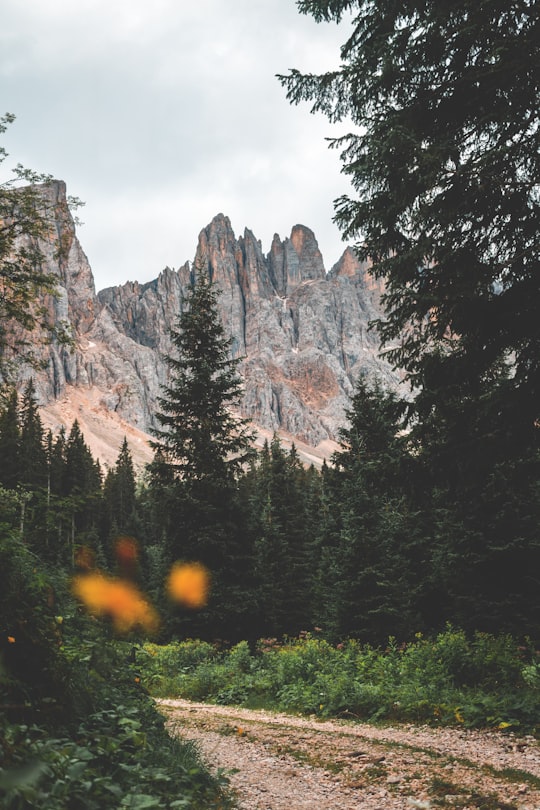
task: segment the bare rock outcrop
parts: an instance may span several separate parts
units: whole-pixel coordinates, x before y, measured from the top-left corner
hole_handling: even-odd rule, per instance
[[[48,303],[72,340],[71,347],[54,342],[42,349],[46,370],[37,376],[37,387],[42,403],[61,397],[67,386],[82,386],[97,391],[99,404],[140,429],[149,430],[154,424],[158,396],[168,374],[164,358],[171,350],[170,332],[183,308],[194,268],[209,275],[219,290],[220,314],[227,334],[231,337],[231,353],[240,360],[239,370],[245,384],[239,411],[264,430],[280,430],[313,447],[338,435],[359,374],[378,374],[392,389],[400,385],[399,377],[378,355],[378,339],[368,323],[381,314],[381,288],[349,247],[328,274],[312,230],[302,225],[294,225],[289,238],[274,236],[268,255],[250,229],[237,239],[227,217],[219,213],[200,234],[192,267],[187,262],[177,270],[165,268],[152,283],[131,282],[96,293],[91,268],[77,238],[74,224],[67,208],[64,183],[53,182],[43,190],[53,202],[56,234],[67,248],[60,260],[54,242],[43,247],[48,271],[58,277],[59,296]]]

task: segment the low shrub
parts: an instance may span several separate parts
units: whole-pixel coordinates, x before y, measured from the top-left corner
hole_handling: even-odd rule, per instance
[[[87,617],[70,599],[66,579],[57,572],[50,572],[17,539],[0,529],[0,804],[3,810],[30,810],[39,806],[51,810],[103,810],[164,808],[198,810],[230,807],[223,781],[208,774],[192,744],[170,739],[163,721],[132,663],[134,644],[113,639],[106,624]],[[203,657],[198,643],[189,651],[192,658]]]
[[[538,657],[528,645],[519,645],[510,637],[478,633],[470,637],[457,628],[449,627],[431,639],[418,634],[410,643],[399,643],[392,637],[383,650],[350,639],[334,646],[322,639],[305,634],[299,639],[261,639],[252,654],[246,641],[227,651],[206,650],[199,663],[192,661],[189,669],[173,680],[162,676],[156,692],[156,662],[173,654],[165,649],[155,655],[149,667],[147,651],[138,656],[142,674],[152,693],[162,695],[166,686],[172,690],[167,694],[220,703],[262,707],[325,717],[336,716],[380,721],[405,721],[473,727],[508,728],[537,733],[540,713],[540,682]],[[183,642],[171,646],[180,661]],[[186,642],[186,652],[195,642]]]

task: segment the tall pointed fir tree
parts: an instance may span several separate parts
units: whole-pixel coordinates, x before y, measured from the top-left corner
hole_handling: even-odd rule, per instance
[[[426,571],[420,566],[424,550],[416,528],[417,520],[407,491],[409,459],[400,436],[404,406],[393,392],[386,392],[378,381],[369,382],[364,378],[360,378],[348,413],[349,425],[340,432],[342,450],[334,454],[332,476],[326,475],[327,492],[335,499],[334,509],[340,513],[340,524],[334,524],[323,549],[322,560],[329,574],[325,583],[326,602],[321,620],[334,636],[351,635],[370,642],[383,643],[389,635],[406,636],[419,628],[418,602],[420,589],[426,577]]]
[[[63,501],[64,520],[68,517],[66,549],[73,559],[78,544],[92,548],[97,554],[102,554],[99,532],[102,507],[101,500],[101,471],[99,463],[95,461],[81,431],[79,423],[75,420],[66,441],[65,448],[63,480],[64,484]]]
[[[20,483],[24,486],[34,490],[39,489],[45,490],[47,483],[47,455],[44,440],[44,431],[39,413],[34,382],[32,377],[27,384],[23,393],[20,409],[21,438],[20,445]]]
[[[538,237],[540,229],[540,34],[537,0],[509,3],[504,0],[396,3],[390,0],[298,0],[299,10],[321,21],[350,22],[338,69],[321,75],[293,72],[281,78],[293,103],[307,100],[332,121],[351,121],[350,133],[333,141],[355,191],[336,201],[336,220],[346,238],[355,241],[360,258],[371,260],[374,274],[385,281],[385,315],[378,326],[392,361],[404,368],[415,389],[410,405],[412,434],[429,483],[437,488],[439,523],[436,552],[453,594],[455,616],[479,629],[537,633],[540,620],[540,541],[537,527],[540,516],[540,256]]]
[[[316,515],[320,503],[311,500],[313,471],[305,470],[293,445],[289,453],[282,448],[278,436],[274,435],[270,445],[266,441],[257,463],[243,481],[243,497],[249,501],[250,517],[250,531],[253,537],[255,574],[256,578],[260,634],[276,636],[295,635],[312,627],[313,545],[313,526],[309,520]],[[307,513],[312,506],[312,514]]]
[[[130,534],[136,532],[136,486],[135,471],[126,436],[124,437],[122,445],[114,466],[108,471],[104,481],[103,490],[105,517],[109,534]]]
[[[20,431],[17,393],[15,389],[6,389],[3,396],[4,401],[0,409],[0,485],[9,489],[15,488],[20,482]]]
[[[153,430],[157,440],[153,447],[160,448],[174,469],[178,478],[194,488],[201,482],[233,480],[251,454],[251,435],[246,422],[232,415],[231,407],[238,403],[241,393],[241,381],[237,373],[238,362],[230,357],[231,339],[227,339],[219,316],[216,291],[213,284],[198,271],[190,288],[186,308],[179,317],[177,327],[170,332],[175,353],[166,358],[171,378],[158,401],[161,410],[155,415],[162,428]]]
[[[252,435],[247,422],[233,415],[231,408],[238,402],[241,392],[241,381],[237,372],[237,361],[230,357],[231,340],[226,337],[219,315],[216,290],[209,279],[197,270],[190,287],[187,304],[171,334],[174,352],[167,358],[170,378],[159,400],[160,411],[155,415],[161,427],[153,432],[156,437],[153,446],[170,469],[172,483],[169,487],[169,505],[167,546],[170,559],[198,560],[209,568],[212,578],[212,598],[207,608],[188,621],[189,632],[208,635],[238,635],[243,619],[249,616],[249,604],[245,597],[249,568],[249,550],[244,547],[236,488],[237,477],[252,454]]]

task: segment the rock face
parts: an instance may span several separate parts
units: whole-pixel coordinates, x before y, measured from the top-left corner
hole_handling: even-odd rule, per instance
[[[218,214],[199,236],[194,265],[207,273],[219,289],[220,314],[226,331],[232,338],[232,355],[240,360],[239,371],[244,381],[244,394],[238,410],[262,429],[284,431],[313,447],[327,439],[335,439],[359,374],[377,374],[392,388],[399,386],[399,378],[378,355],[377,335],[367,329],[370,321],[380,315],[380,288],[349,248],[327,275],[313,231],[301,225],[294,226],[290,236],[282,241],[276,233],[267,256],[251,231],[236,239],[227,216]],[[167,268],[153,281],[143,285],[133,282],[96,293],[91,269],[75,235],[75,228],[66,206],[64,183],[54,182],[45,191],[55,202],[57,231],[69,248],[61,262],[55,255],[54,245],[47,246],[48,271],[59,277],[60,296],[52,303],[55,318],[64,322],[74,341],[70,349],[55,343],[41,351],[48,368],[35,379],[42,403],[61,396],[68,386],[80,386],[99,392],[99,404],[144,431],[155,425],[156,401],[168,373],[163,358],[171,349],[169,333],[184,305],[191,274],[188,263],[176,271]]]

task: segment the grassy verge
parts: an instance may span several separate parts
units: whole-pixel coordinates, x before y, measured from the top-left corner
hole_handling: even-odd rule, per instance
[[[323,717],[344,717],[373,721],[401,721],[469,727],[485,727],[539,735],[540,697],[540,657],[530,645],[519,645],[510,637],[477,633],[470,639],[460,630],[448,628],[433,638],[418,636],[409,644],[397,644],[392,638],[385,649],[377,649],[351,640],[336,646],[308,635],[278,643],[275,639],[262,639],[252,651],[245,641],[226,651],[218,651],[209,643],[193,640],[161,646],[146,643],[137,653],[137,666],[151,694],[162,697],[169,696],[256,708],[268,708]]]

